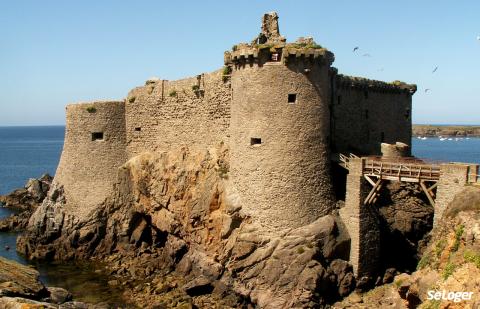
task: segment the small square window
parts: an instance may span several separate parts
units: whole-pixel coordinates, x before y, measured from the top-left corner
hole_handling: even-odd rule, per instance
[[[104,136],[103,137],[103,132],[93,132],[92,135],[92,141],[101,140],[103,140]]]
[[[279,54],[277,53],[272,53],[271,58],[272,61],[279,61],[280,59]]]
[[[262,141],[261,142],[261,138],[251,138],[250,144],[253,146],[254,145],[261,145]]]
[[[141,131],[141,127],[137,127],[136,126],[135,131]]]
[[[297,94],[288,94],[288,103],[293,104],[295,104],[297,99]]]

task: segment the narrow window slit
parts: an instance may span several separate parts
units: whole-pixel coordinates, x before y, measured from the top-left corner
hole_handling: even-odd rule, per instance
[[[288,94],[288,103],[292,104],[296,103],[297,98],[297,94]]]
[[[261,145],[262,141],[261,142],[261,138],[251,138],[250,143],[252,146],[255,145]]]
[[[105,139],[104,138],[103,132],[94,132],[90,135],[92,136],[92,141],[101,140]]]

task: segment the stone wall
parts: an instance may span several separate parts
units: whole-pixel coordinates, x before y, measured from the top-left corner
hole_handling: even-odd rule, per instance
[[[222,71],[218,71],[176,81],[161,80],[148,82],[145,86],[133,89],[128,95],[126,102],[127,153],[129,158],[146,151],[166,151],[175,147],[187,145],[191,148],[198,146],[206,147],[227,141],[230,116],[231,91],[229,82],[223,82]]]
[[[352,264],[354,272],[357,277],[373,277],[378,270],[380,254],[380,229],[376,212],[372,209],[373,205],[364,205],[364,201],[368,194],[371,187],[363,176],[362,171],[364,164],[364,159],[358,158],[350,160],[349,167],[349,173],[347,177],[347,189],[346,193],[345,206],[340,209],[340,215],[348,231],[351,240],[350,255],[350,263]]]
[[[475,173],[479,166],[474,164],[450,163],[448,164],[442,164],[440,167],[440,172],[441,176],[438,182],[437,193],[437,197],[435,203],[434,224],[434,228],[438,223],[440,219],[441,219],[446,208],[456,195],[461,192],[469,181],[469,176]]]
[[[66,106],[66,131],[64,145],[60,161],[55,176],[55,182],[64,186],[66,201],[66,210],[79,217],[85,216],[105,199],[111,191],[113,182],[116,178],[117,168],[126,162],[125,123],[125,103],[121,101],[112,101],[110,102],[96,102],[70,105]]]
[[[362,79],[336,76],[335,94],[332,99],[332,127],[333,142],[332,147],[334,152],[346,153],[351,152],[359,155],[380,154],[380,146],[382,142],[390,143],[401,142],[411,146],[411,122],[412,94],[416,86],[403,84],[398,85]]]
[[[287,66],[280,62],[267,62],[261,66],[251,63],[236,66],[232,74],[232,87],[233,91],[231,129],[231,177],[240,197],[243,209],[268,232],[273,232],[297,227],[311,223],[317,218],[330,212],[333,206],[331,184],[329,173],[329,119],[328,100],[330,93],[328,74],[328,65],[307,60],[289,61]]]
[[[400,142],[394,143],[396,144],[381,143],[381,153],[382,157],[392,159],[398,158],[407,157],[411,155],[410,147],[406,144]]]

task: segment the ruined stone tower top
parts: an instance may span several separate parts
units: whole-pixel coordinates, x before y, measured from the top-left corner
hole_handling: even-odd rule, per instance
[[[240,43],[233,46],[232,50],[224,52],[224,62],[226,66],[234,66],[237,68],[241,68],[248,64],[261,66],[267,62],[279,62],[285,64],[299,62],[307,62],[311,65],[318,63],[330,65],[334,59],[334,55],[326,49],[319,45],[310,37],[301,37],[296,41],[291,43],[287,43],[286,38],[280,35],[278,20],[278,14],[274,12],[263,14],[262,21],[261,32],[251,43]]]
[[[263,15],[262,20],[262,25],[261,29],[262,31],[259,36],[252,42],[258,44],[273,43],[277,43],[284,42],[287,40],[282,36],[280,34],[278,22],[278,14],[275,12],[271,12]]]

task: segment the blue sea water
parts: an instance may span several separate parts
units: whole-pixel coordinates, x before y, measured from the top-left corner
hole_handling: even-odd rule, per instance
[[[480,164],[480,138],[454,138],[442,140],[436,137],[433,137],[424,139],[412,138],[412,154],[417,157],[431,160],[449,162],[463,162]]]
[[[42,127],[0,127],[0,194],[5,194],[17,188],[23,187],[26,181],[30,178],[39,178],[43,173],[48,173],[53,176],[57,167],[63,145],[65,126],[44,126]]]
[[[53,176],[59,161],[63,145],[65,126],[44,126],[42,127],[0,127],[0,194],[6,194],[15,189],[23,187],[29,178],[38,178],[46,172]],[[68,289],[74,296],[76,300],[92,303],[105,302],[115,307],[121,307],[122,303],[121,294],[122,290],[110,287],[107,283],[109,277],[97,273],[90,267],[68,264],[45,264],[33,264],[40,273],[41,281],[50,286],[58,286]],[[15,251],[17,233],[0,233],[0,256],[25,264],[30,263]],[[14,211],[0,206],[0,219],[11,215]]]

